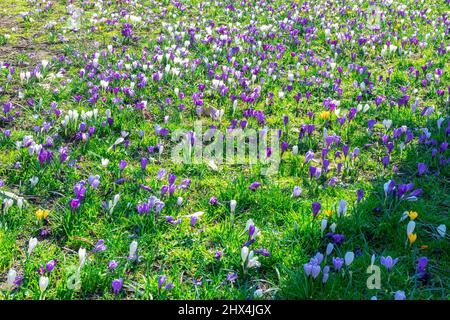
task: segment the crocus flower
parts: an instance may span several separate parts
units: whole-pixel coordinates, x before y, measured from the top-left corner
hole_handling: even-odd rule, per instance
[[[46,271],[49,273],[53,270],[57,262],[57,260],[55,259],[51,260],[46,264]]]
[[[88,181],[90,185],[93,189],[97,189],[100,183],[100,176],[98,175],[93,176],[91,175],[88,180]]]
[[[98,240],[98,241],[94,247],[94,250],[93,248],[92,253],[105,251],[107,248],[108,247],[104,244],[104,240],[102,239]]]
[[[223,253],[221,253],[223,252],[219,250],[214,253],[214,257],[215,259],[219,259],[221,258]]]
[[[132,241],[130,245],[129,254],[128,259],[131,260],[136,260],[137,258],[137,253],[138,245],[137,241]]]
[[[112,260],[108,262],[108,269],[112,271],[113,270],[114,270],[118,267],[119,263],[114,260]]]
[[[209,203],[212,205],[217,205],[218,201],[216,197],[214,196],[213,196],[209,199]]]
[[[267,249],[263,248],[261,249],[257,249],[256,248],[255,253],[263,255],[265,257],[266,257],[270,256],[270,252]]]
[[[16,279],[17,275],[17,273],[13,268],[9,269],[7,277],[7,286],[10,291],[15,284]]]
[[[48,217],[49,213],[47,210],[44,210],[38,209],[35,214],[38,220],[45,219]]]
[[[235,200],[231,200],[230,203],[230,216],[232,223],[234,219],[234,217],[235,210],[237,203],[237,201]]]
[[[334,248],[334,245],[332,243],[328,243],[326,250],[326,254],[327,256],[330,255]]]
[[[39,241],[35,238],[30,238],[28,248],[28,255],[30,255],[36,246],[38,242]]]
[[[358,189],[357,193],[356,191],[357,200],[355,201],[360,202],[364,194],[364,193],[363,189]]]
[[[354,258],[354,253],[350,251],[346,253],[344,258],[345,260],[345,264],[348,266],[353,262]]]
[[[293,189],[292,196],[295,197],[299,197],[301,195],[302,191],[302,189],[300,187],[296,186]]]
[[[380,259],[381,264],[386,267],[387,271],[390,272],[395,264],[397,263],[398,259],[398,258],[393,259],[391,256],[383,257],[383,255]]]
[[[418,213],[415,211],[409,211],[407,214],[410,219],[410,220],[414,220],[418,217]]]
[[[323,270],[323,272],[322,283],[325,284],[328,280],[329,276],[329,272],[330,268],[329,266],[325,266]]]
[[[312,209],[313,217],[315,218],[319,212],[321,208],[321,204],[318,202],[313,202],[312,205]]]
[[[119,169],[122,171],[126,168],[127,164],[128,163],[124,160],[120,160],[119,165]]]
[[[326,219],[322,219],[321,224],[321,232],[323,233],[327,226],[328,222],[328,220]]]
[[[80,268],[84,266],[85,261],[86,257],[86,249],[85,249],[81,247],[80,247],[78,252],[79,258],[79,262]]]
[[[190,218],[190,223],[191,227],[194,227],[196,224],[198,220],[198,217],[194,215],[191,215]]]
[[[406,300],[406,296],[404,291],[399,290],[395,292],[394,296],[395,300]]]
[[[162,287],[165,282],[166,282],[167,278],[165,275],[162,275],[158,277],[158,290],[161,290]]]
[[[427,166],[423,163],[418,163],[418,173],[419,175],[423,175],[427,170]]]
[[[257,182],[253,182],[250,186],[249,189],[253,191],[254,191],[261,186],[261,183]]]
[[[414,221],[410,220],[408,223],[407,228],[407,236],[408,236],[413,233],[416,225]]]
[[[112,285],[113,293],[116,295],[118,295],[122,287],[123,283],[123,279],[121,277],[120,279],[116,279],[112,280],[111,287]]]
[[[347,203],[346,201],[342,199],[339,204],[338,210],[337,213],[338,217],[340,217],[346,213],[347,209]]]
[[[437,227],[437,229],[438,235],[443,238],[446,236],[446,225],[444,224],[442,224]]]
[[[408,235],[408,239],[411,246],[417,239],[417,234],[412,233]]]
[[[141,158],[140,164],[141,162],[141,170],[144,171],[145,171],[146,167],[148,163],[148,159],[144,157],[145,158]]]
[[[332,260],[333,265],[335,270],[338,271],[341,269],[344,263],[344,259],[337,257],[338,258],[333,257]]]
[[[238,275],[234,273],[230,272],[232,273],[228,273],[227,276],[227,281],[233,283],[238,279]]]
[[[243,265],[247,267],[248,268],[258,267],[260,266],[260,262],[258,261],[258,257],[256,257],[255,258],[253,249],[251,252],[248,248],[248,247],[245,246],[241,248],[241,256]]]
[[[49,278],[47,277],[41,276],[39,280],[39,286],[41,293],[44,293],[48,286],[49,282]]]
[[[426,270],[426,268],[428,264],[428,258],[426,257],[421,257],[418,259],[417,266],[417,271],[419,274],[423,274]]]

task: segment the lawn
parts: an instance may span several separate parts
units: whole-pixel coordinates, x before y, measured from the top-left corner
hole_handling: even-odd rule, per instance
[[[2,0],[0,11],[0,277],[0,300],[47,299],[156,299],[256,299],[448,300],[450,283],[449,191],[450,79],[450,0],[321,1],[202,1],[132,0],[90,1]]]

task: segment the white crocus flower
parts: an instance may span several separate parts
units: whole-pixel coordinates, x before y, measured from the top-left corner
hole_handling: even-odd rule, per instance
[[[38,243],[38,240],[35,238],[30,238],[28,248],[28,255],[30,255]]]
[[[347,202],[343,199],[342,199],[339,204],[338,210],[337,213],[338,217],[340,217],[346,213],[347,209]]]
[[[80,247],[78,253],[79,258],[79,262],[80,268],[84,266],[86,258],[86,249],[82,247]]]
[[[446,236],[446,225],[444,224],[442,224],[438,226],[437,229],[439,235],[443,238]]]
[[[334,247],[333,243],[328,243],[326,250],[326,255],[330,255],[334,248]]]
[[[414,221],[411,220],[411,222],[410,220],[407,226],[407,236],[411,235],[414,231],[416,225]]]
[[[42,294],[47,288],[49,283],[49,278],[47,277],[41,276],[39,280],[39,287]]]
[[[344,258],[345,262],[346,265],[348,266],[353,262],[354,258],[354,253],[350,251],[346,253]]]
[[[14,285],[15,280],[16,282],[17,273],[13,268],[9,269],[7,277],[7,286],[10,291]]]
[[[328,220],[326,219],[322,219],[321,224],[321,232],[323,233],[327,226]]]
[[[136,255],[137,250],[138,246],[138,245],[137,241],[133,241],[130,245],[129,257],[135,257]]]

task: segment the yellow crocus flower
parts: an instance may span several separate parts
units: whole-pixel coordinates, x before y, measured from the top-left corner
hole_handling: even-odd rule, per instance
[[[417,239],[417,235],[418,234],[412,233],[408,235],[408,239],[411,246]]]
[[[408,215],[411,220],[415,220],[418,216],[418,213],[414,211],[410,211],[409,210]]]
[[[47,210],[38,209],[35,214],[38,220],[45,219],[48,217],[49,213]]]
[[[330,113],[331,115],[330,111],[322,111],[320,114],[320,118],[326,120],[330,118]]]

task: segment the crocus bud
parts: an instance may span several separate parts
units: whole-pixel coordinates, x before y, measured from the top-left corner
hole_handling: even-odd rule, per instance
[[[248,247],[245,246],[241,248],[241,254],[242,262],[245,263],[245,261],[246,261],[249,254],[249,250]]]
[[[415,222],[411,220],[410,220],[407,226],[407,236],[411,235],[414,231],[415,227]]]
[[[353,262],[354,258],[354,253],[350,251],[346,253],[344,258],[345,260],[345,264],[348,266]]]
[[[79,257],[79,261],[80,267],[83,267],[85,263],[86,255],[86,249],[85,249],[81,247],[80,246],[78,253]]]
[[[29,241],[28,251],[28,255],[30,255],[36,246],[38,242],[39,241],[35,238],[31,238]]]
[[[39,287],[42,294],[46,289],[48,286],[49,282],[49,278],[47,277],[41,276],[39,280]]]
[[[440,237],[444,238],[446,235],[446,225],[442,224],[437,227],[437,231],[440,236]]]
[[[231,200],[230,203],[230,208],[232,213],[234,213],[237,203],[236,200]]]
[[[326,255],[330,255],[334,248],[334,245],[332,243],[328,243],[326,250]]]
[[[324,233],[322,232],[326,229],[327,225],[327,221],[328,223],[327,219],[322,219],[321,224],[321,232]]]
[[[14,269],[11,268],[8,273],[7,278],[7,285],[8,289],[11,289],[14,285],[15,284],[14,282],[16,281],[17,273]]]

